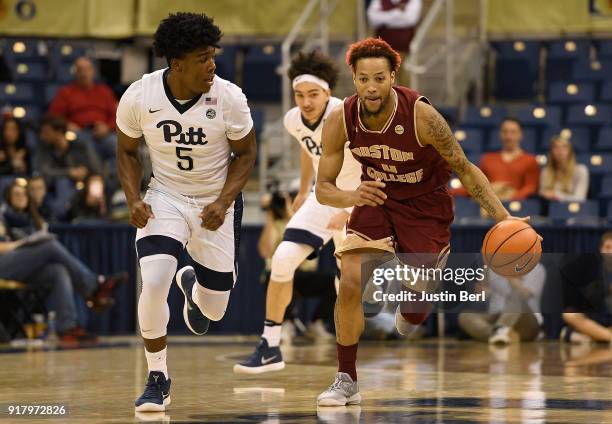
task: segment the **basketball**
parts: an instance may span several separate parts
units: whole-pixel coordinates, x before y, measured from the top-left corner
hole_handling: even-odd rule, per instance
[[[538,263],[540,259],[542,251],[540,239],[537,233],[528,223],[517,220],[504,220],[492,227],[487,233],[483,241],[482,252],[485,264],[498,274],[507,277],[516,277],[524,275],[530,272]]]

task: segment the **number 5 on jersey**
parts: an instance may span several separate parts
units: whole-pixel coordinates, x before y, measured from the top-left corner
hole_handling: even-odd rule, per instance
[[[193,157],[184,154],[193,150],[192,148],[180,147],[176,147],[176,153],[178,160],[177,165],[179,169],[185,171],[189,171],[193,169]]]

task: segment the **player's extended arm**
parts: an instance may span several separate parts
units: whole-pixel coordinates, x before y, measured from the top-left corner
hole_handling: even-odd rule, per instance
[[[257,151],[254,127],[246,136],[239,140],[228,140],[231,149],[235,156],[234,160],[230,163],[225,184],[217,200],[204,208],[200,216],[202,219],[202,226],[207,229],[213,231],[217,230],[223,223],[225,219],[225,214],[227,210],[246,184],[253,168],[255,163]]]
[[[452,132],[443,117],[431,106],[424,102],[420,101],[416,103],[417,131],[420,142],[425,145],[432,145],[449,164],[472,197],[484,208],[486,212],[498,222],[511,216],[494,193],[487,178],[482,171],[467,159],[461,147],[454,137]]]
[[[118,174],[121,185],[125,193],[130,213],[130,223],[138,228],[142,228],[146,225],[149,218],[154,218],[150,205],[141,200],[140,195],[140,186],[143,171],[138,152],[140,139],[131,138],[117,128],[117,135],[118,141],[116,153],[117,157]]]
[[[300,148],[300,185],[299,190],[292,204],[292,212],[296,212],[301,206],[304,202],[308,196],[312,183],[312,179],[314,172],[312,161],[310,157],[303,148]]]
[[[322,154],[320,159],[316,187],[316,198],[322,204],[345,209],[354,206],[373,206],[382,205],[387,196],[381,189],[385,187],[385,183],[378,181],[363,181],[356,191],[343,191],[336,186],[336,179],[342,168],[344,157],[344,145],[346,141],[343,119],[343,107],[338,107],[332,111],[324,124],[322,132]]]

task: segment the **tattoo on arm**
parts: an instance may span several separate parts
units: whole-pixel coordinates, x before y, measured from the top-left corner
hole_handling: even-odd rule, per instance
[[[494,205],[489,201],[489,197],[486,195],[485,191],[481,185],[477,185],[472,187],[471,194],[474,200],[480,204],[483,209],[492,217],[496,217],[496,209]]]
[[[432,108],[430,113],[425,115],[425,121],[427,134],[433,145],[443,158],[447,161],[458,176],[460,177],[466,173],[470,165],[462,149],[456,140],[444,118],[436,111]]]

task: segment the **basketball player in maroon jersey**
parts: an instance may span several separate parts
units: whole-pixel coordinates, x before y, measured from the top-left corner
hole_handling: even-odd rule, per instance
[[[446,188],[452,168],[472,197],[497,221],[512,218],[493,192],[485,175],[468,160],[444,119],[429,103],[427,99],[415,91],[393,84],[400,65],[400,55],[382,40],[370,38],[353,44],[347,52],[346,63],[351,68],[357,93],[345,99],[343,106],[332,111],[323,128],[322,139],[323,148],[316,185],[316,196],[320,203],[339,208],[355,206],[348,223],[346,240],[335,252],[341,259],[341,281],[335,309],[337,348],[339,366],[334,383],[318,397],[318,406],[332,406],[361,403],[357,382],[356,363],[357,344],[364,327],[361,287],[361,253],[384,253],[434,254],[438,262],[426,266],[441,266],[449,250],[450,226],[453,220],[453,200]],[[334,184],[343,162],[343,148],[347,141],[356,160],[362,164],[362,182],[356,191],[342,191]],[[395,316],[412,324],[420,324],[428,315],[422,311],[405,313]]]

